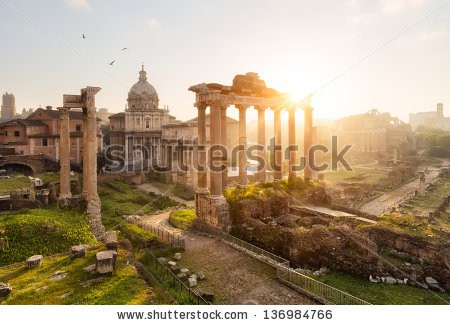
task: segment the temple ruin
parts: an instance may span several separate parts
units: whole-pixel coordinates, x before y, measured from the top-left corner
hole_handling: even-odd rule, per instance
[[[102,238],[105,232],[104,227],[101,222],[101,203],[97,191],[97,139],[98,127],[96,119],[95,95],[102,89],[98,87],[88,87],[81,89],[81,95],[63,95],[63,107],[58,108],[60,112],[60,170],[60,185],[59,206],[64,207],[69,205],[72,198],[70,183],[70,149],[69,112],[71,108],[82,108],[83,124],[83,196],[87,205],[87,213],[90,217],[89,223],[96,238]]]
[[[251,107],[258,111],[258,143],[263,149],[259,151],[258,156],[266,162],[265,112],[267,108],[274,111],[274,129],[275,159],[274,182],[282,181],[281,118],[281,112],[284,108],[289,114],[289,146],[296,146],[295,139],[295,113],[298,108],[299,104],[291,101],[289,95],[267,87],[264,80],[260,79],[257,73],[250,72],[243,75],[236,75],[231,86],[226,86],[215,83],[204,83],[192,86],[188,89],[196,94],[195,106],[198,111],[198,164],[196,198],[196,213],[199,220],[206,226],[213,229],[228,232],[231,225],[228,214],[228,207],[222,193],[227,184],[227,151],[218,149],[217,145],[227,148],[227,138],[226,111],[229,106],[234,105],[239,111],[239,151],[238,156],[239,186],[244,187],[248,185],[246,151],[247,147],[246,116],[246,110]],[[313,120],[312,114],[313,110],[308,101],[302,104],[305,116],[304,154],[306,165],[304,172],[305,179],[311,179],[314,174],[308,165],[308,153],[312,144],[313,130],[312,126]],[[206,130],[205,112],[208,105],[210,109],[210,139],[209,162],[207,169]],[[294,166],[297,160],[296,152],[291,150],[289,158],[289,177],[296,177],[296,172]],[[266,168],[260,166],[256,180],[262,183],[266,182]],[[206,184],[209,176],[209,188]],[[222,171],[214,171],[218,169]]]

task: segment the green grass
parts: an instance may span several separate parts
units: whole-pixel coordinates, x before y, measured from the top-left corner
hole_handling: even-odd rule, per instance
[[[83,270],[86,266],[95,263],[95,251],[88,252],[86,257],[73,260],[66,256],[44,260],[40,267],[33,269],[27,269],[22,266],[0,270],[0,282],[9,282],[14,290],[5,298],[0,298],[0,304],[31,304],[35,305],[46,304],[112,305],[133,304],[158,304],[159,300],[153,289],[148,286],[142,279],[138,277],[135,269],[127,264],[127,259],[124,251],[119,250],[115,270],[112,276],[106,275],[103,282],[92,284],[84,288],[81,282],[98,277]],[[58,270],[67,271],[67,275],[64,279],[57,281],[52,281],[48,278]],[[59,297],[67,292],[71,292],[70,296],[63,298]],[[35,291],[46,286],[46,289]]]
[[[426,193],[424,196],[414,198],[408,201],[404,208],[406,213],[414,215],[428,216],[428,211],[432,211],[438,206],[439,206],[443,199],[443,196],[450,194],[450,179],[441,179],[436,183],[434,188]],[[442,213],[440,218],[437,218],[442,226],[450,227],[450,213],[447,212]]]
[[[121,229],[126,232],[130,232],[144,239],[148,240],[152,240],[157,238],[158,237],[154,234],[148,231],[144,230],[136,225],[128,223],[124,223],[123,225],[122,223]]]
[[[14,190],[20,188],[28,188],[30,187],[30,183],[28,177],[22,176],[14,176],[8,179],[0,179],[0,195],[9,195],[11,190]]]
[[[446,293],[440,293],[410,286],[411,285],[395,284],[372,283],[367,279],[363,279],[350,275],[335,271],[331,271],[325,275],[314,277],[320,281],[367,301],[372,304],[388,305],[395,304],[421,305],[430,304],[446,304],[450,303],[450,294]]]
[[[49,173],[44,173],[36,175],[35,177],[38,178],[42,179],[45,183],[55,182],[59,182],[60,178],[60,174],[57,172],[53,172]],[[77,179],[77,173],[74,173],[74,176],[70,176],[71,179]]]
[[[170,214],[169,220],[169,223],[173,226],[177,228],[183,229],[187,229],[190,228],[196,217],[196,215],[195,210],[191,209],[182,209],[174,211]]]
[[[140,189],[131,187],[131,186],[119,180],[115,180],[111,182],[99,185],[98,190],[102,205],[101,211],[103,223],[107,229],[114,229],[122,223],[122,215],[135,215],[154,214],[160,211],[163,211],[171,207],[180,205],[166,196],[146,192]]]
[[[0,237],[6,240],[6,245],[0,252],[0,265],[5,265],[24,260],[29,257],[36,254],[47,255],[68,251],[72,245],[81,244],[92,244],[96,242],[90,230],[87,217],[86,215],[75,210],[54,210],[36,209],[8,213],[0,216]]]
[[[329,172],[324,173],[324,181],[329,184],[334,185],[341,183],[362,183],[373,184],[377,183],[382,179],[388,177],[388,173],[386,170],[373,168],[374,169],[362,168],[355,168],[353,171],[341,170]]]

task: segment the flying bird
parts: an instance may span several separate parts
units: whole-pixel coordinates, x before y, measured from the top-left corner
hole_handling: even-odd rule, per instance
[[[85,39],[86,38],[84,32],[82,35],[83,39]]]
[[[125,47],[120,50],[122,51],[130,49]]]
[[[114,64],[115,60],[114,60],[108,64],[112,66]]]

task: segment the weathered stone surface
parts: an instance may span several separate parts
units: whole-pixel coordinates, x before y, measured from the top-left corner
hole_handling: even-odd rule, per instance
[[[177,264],[177,263],[173,261],[170,261],[167,263],[170,267],[178,265]]]
[[[30,257],[26,260],[26,264],[27,268],[34,268],[40,266],[41,262],[42,264],[43,256],[41,255],[35,255]]]
[[[180,271],[182,273],[186,274],[188,277],[190,274],[190,273],[189,269],[185,268],[181,268]]]
[[[201,271],[200,270],[197,274],[197,278],[200,280],[202,280],[206,279],[206,278],[205,274]]]
[[[109,231],[105,233],[105,237],[106,247],[108,250],[117,250],[118,244],[117,236],[117,232],[115,231]]]
[[[104,281],[104,277],[101,276],[99,277],[85,281],[80,283],[83,288],[88,287],[92,284],[95,284],[100,283]]]
[[[444,292],[444,289],[440,287],[438,281],[431,277],[426,277],[425,280],[426,284],[431,288],[439,291]]]
[[[6,283],[0,282],[0,297],[6,297],[12,290],[12,286],[10,284]]]
[[[373,283],[377,283],[381,282],[380,276],[379,278],[378,276],[374,278],[374,276],[373,278],[371,274],[369,277],[369,281]]]
[[[67,292],[63,294],[58,297],[58,298],[63,299],[68,297],[73,293],[71,292]]]
[[[71,257],[74,258],[80,258],[85,256],[87,249],[87,245],[77,245],[71,247]]]
[[[158,260],[161,264],[166,265],[167,263],[167,259],[163,257],[159,257]]]
[[[181,260],[182,255],[180,254],[182,253],[175,253],[174,258],[176,260]]]
[[[197,279],[194,277],[189,277],[188,280],[189,287],[192,287],[190,288],[197,286]]]
[[[183,281],[187,279],[187,275],[184,273],[180,273],[176,276],[181,280],[183,280]]]
[[[115,263],[117,255],[117,252],[113,250],[107,250],[109,251],[104,251],[96,253],[96,271],[101,274],[108,273],[112,273],[115,267]]]
[[[92,265],[87,266],[82,269],[92,274],[95,274],[96,272],[96,264],[92,264]]]
[[[398,282],[397,281],[395,278],[389,276],[387,277],[386,278],[386,283],[390,284],[394,284]]]
[[[67,275],[67,273],[63,271],[59,270],[55,272],[54,275],[53,275],[48,279],[51,281],[58,281],[64,279]]]

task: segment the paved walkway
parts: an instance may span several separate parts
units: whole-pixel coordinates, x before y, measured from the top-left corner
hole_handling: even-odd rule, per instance
[[[156,186],[151,183],[144,183],[140,185],[137,186],[140,188],[148,192],[153,192],[157,194],[165,195],[176,201],[189,206],[195,206],[195,201],[193,200],[185,200],[179,197],[174,195],[170,190],[165,190],[160,188]]]
[[[187,268],[193,272],[204,271],[207,280],[201,281],[196,288],[215,295],[217,304],[258,304],[293,305],[316,304],[316,302],[282,284],[276,280],[276,269],[257,260],[211,236],[199,234],[174,228],[168,222],[169,211],[158,215],[141,217],[141,223],[160,227],[175,234],[183,235],[186,239],[186,250],[182,254],[182,260],[177,262],[180,267]]]
[[[417,179],[391,191],[385,193],[371,201],[370,201],[363,205],[360,209],[361,212],[369,213],[375,215],[380,215],[384,213],[393,207],[397,206],[406,200],[410,197],[414,195],[415,190],[417,190],[419,186],[419,179]],[[435,181],[439,174],[440,170],[433,170],[426,174],[426,183],[428,184]]]

